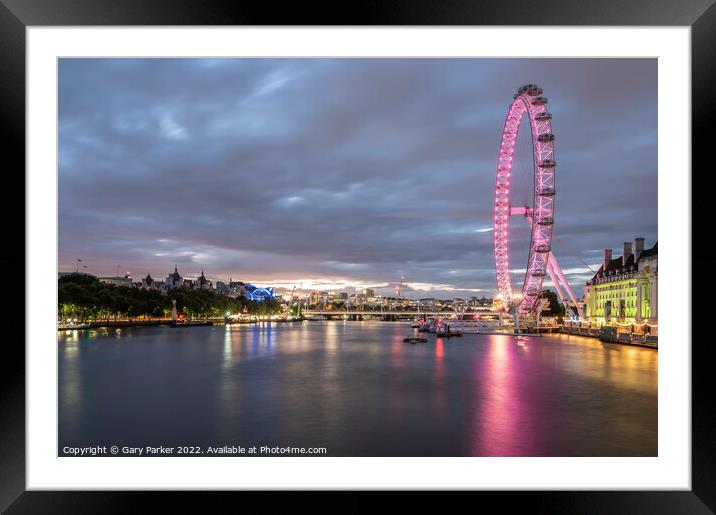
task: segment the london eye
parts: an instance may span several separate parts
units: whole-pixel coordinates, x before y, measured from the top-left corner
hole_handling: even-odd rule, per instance
[[[561,301],[565,301],[561,286],[577,308],[581,312],[572,292],[552,252],[552,240],[557,192],[555,186],[556,164],[554,146],[555,135],[552,130],[552,115],[547,109],[548,101],[541,88],[533,84],[528,84],[519,88],[510,105],[501,136],[497,166],[494,202],[494,252],[498,298],[504,307],[514,306],[522,314],[534,313],[546,274],[550,276]],[[514,178],[515,149],[523,118],[528,122],[531,139],[531,170],[532,182],[530,199],[520,203],[513,192]],[[528,226],[529,233],[529,248],[521,289],[517,294],[513,289],[510,265],[513,260],[521,261],[524,256],[511,256],[510,233],[512,222],[519,219]]]

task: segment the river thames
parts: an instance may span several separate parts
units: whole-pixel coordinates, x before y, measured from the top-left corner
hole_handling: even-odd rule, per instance
[[[58,453],[66,446],[192,446],[204,452],[210,446],[325,447],[327,456],[657,456],[657,350],[601,343],[595,339],[563,335],[521,338],[499,335],[469,335],[445,340],[428,334],[428,343],[403,344],[403,338],[414,333],[407,323],[330,321],[180,328],[160,327],[58,332]]]

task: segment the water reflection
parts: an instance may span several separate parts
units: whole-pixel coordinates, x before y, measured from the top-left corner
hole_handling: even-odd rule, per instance
[[[264,322],[266,323],[239,325],[239,324],[223,326],[223,348],[222,363],[225,368],[229,368],[243,361],[269,355],[275,352],[275,322]],[[290,351],[295,345],[295,340],[286,338],[282,343],[286,346],[280,349],[284,352]],[[219,328],[213,328],[214,332]]]
[[[236,333],[232,330],[234,326],[230,325],[225,325],[224,337],[223,356],[222,364],[224,369],[229,368],[232,363],[232,358],[234,342],[234,338],[231,337]]]
[[[58,392],[59,404],[59,410],[66,413],[69,419],[76,421],[80,419],[82,408],[82,398],[84,391],[82,386],[81,369],[78,362],[80,349],[80,331],[76,330],[70,331],[58,331],[58,358],[59,368],[65,372],[59,384]]]
[[[77,445],[95,445],[120,441],[135,445],[166,444],[167,440],[191,442],[195,445],[260,444],[326,446],[333,456],[580,456],[656,455],[657,351],[632,347],[606,346],[587,338],[555,336],[519,339],[501,335],[471,335],[448,339],[428,335],[428,342],[411,345],[402,340],[413,332],[405,324],[366,322],[283,323],[205,327],[75,331],[58,333],[59,410],[60,440]]]
[[[447,393],[447,389],[445,383],[445,365],[444,360],[445,356],[444,343],[444,338],[436,338],[435,342],[434,361],[434,370],[433,377],[434,393],[433,395],[435,408],[434,415],[438,417],[444,417],[447,405],[446,399]]]
[[[516,389],[516,370],[510,365],[511,357],[518,345],[511,336],[489,335],[487,345],[487,355],[478,362],[473,370],[480,376],[478,382],[480,390],[479,397],[482,398],[481,409],[475,411],[477,415],[473,454],[490,456],[517,455],[527,455],[521,445],[524,436],[518,433],[518,422],[520,407],[520,398]]]

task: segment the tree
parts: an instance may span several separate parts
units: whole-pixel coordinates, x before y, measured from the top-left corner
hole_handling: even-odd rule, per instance
[[[82,285],[95,286],[101,284],[97,277],[89,274],[73,273],[60,277],[58,280],[58,284],[69,284],[69,283]]]
[[[240,313],[246,305],[249,313],[266,315],[280,312],[280,303],[274,299],[267,299],[262,302],[248,300],[244,298],[233,299],[209,290],[192,290],[180,288],[173,289],[167,295],[157,291],[102,283],[96,277],[84,274],[70,274],[58,279],[58,316],[63,319],[72,318],[83,320],[105,320],[126,317],[135,318],[164,316],[171,312],[172,299],[176,299],[178,312],[189,318],[219,317],[227,312]]]
[[[565,307],[559,300],[557,294],[553,291],[548,289],[544,289],[538,298],[545,298],[549,300],[549,305],[547,309],[543,312],[543,315],[548,316],[563,317],[565,313]]]

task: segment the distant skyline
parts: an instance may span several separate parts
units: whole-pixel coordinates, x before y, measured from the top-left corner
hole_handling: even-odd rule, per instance
[[[199,276],[202,268],[211,281],[239,280],[280,287],[353,291],[369,288],[387,296],[404,276],[403,297],[491,297],[495,292],[491,221],[496,162],[500,133],[513,92],[527,82],[543,87],[556,136],[557,198],[553,248],[574,291],[580,296],[585,282],[599,266],[605,246],[621,256],[622,243],[641,235],[649,248],[657,239],[657,59],[59,59],[59,271],[75,271],[78,257],[91,273],[110,276],[130,271],[137,280],[147,275],[163,280],[177,265],[182,276]],[[529,185],[528,139],[521,137],[515,179],[521,174],[524,192]],[[526,262],[526,231],[515,230],[516,258],[510,266],[518,273]]]

